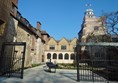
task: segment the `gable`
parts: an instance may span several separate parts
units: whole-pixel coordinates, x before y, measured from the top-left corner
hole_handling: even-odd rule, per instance
[[[75,38],[69,43],[72,45],[77,45],[77,38]]]
[[[62,38],[59,42],[60,45],[68,45],[70,43],[64,38]]]
[[[48,41],[48,45],[57,45],[57,43],[54,38],[52,38]]]

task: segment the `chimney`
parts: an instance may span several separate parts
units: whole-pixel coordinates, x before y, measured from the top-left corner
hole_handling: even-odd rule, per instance
[[[12,0],[12,2],[17,8],[18,6],[18,0]]]
[[[38,20],[37,25],[37,30],[41,30],[41,24]]]

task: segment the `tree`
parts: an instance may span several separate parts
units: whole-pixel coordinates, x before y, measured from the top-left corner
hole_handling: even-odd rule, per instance
[[[109,36],[113,35],[117,35],[118,37],[118,11],[114,12],[104,14],[104,15],[106,22],[106,27],[107,29],[106,28],[107,34],[111,35]],[[103,19],[103,18],[102,17],[102,19]]]

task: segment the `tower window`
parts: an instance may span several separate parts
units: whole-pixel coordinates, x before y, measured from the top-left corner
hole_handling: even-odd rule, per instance
[[[92,16],[88,16],[91,18],[92,18]]]
[[[96,31],[100,30],[99,29],[99,27],[95,26],[94,29]]]

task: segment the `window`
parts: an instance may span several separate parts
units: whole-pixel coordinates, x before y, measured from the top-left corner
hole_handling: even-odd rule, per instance
[[[14,3],[12,3],[11,10],[12,13],[16,12],[15,11],[15,7]]]
[[[62,45],[61,48],[61,50],[66,50],[66,45]]]
[[[25,17],[24,19],[24,23],[28,28],[29,26],[29,22]]]
[[[49,49],[51,50],[55,50],[55,46],[53,45],[51,45]]]
[[[55,52],[53,55],[53,59],[57,59],[57,54]]]
[[[76,48],[76,46],[73,46],[73,50],[77,49]]]
[[[66,52],[64,59],[69,59],[69,56]]]
[[[96,31],[100,30],[99,29],[99,27],[95,26],[94,29]]]
[[[89,18],[92,18],[92,16],[89,16]]]
[[[75,60],[75,54],[71,54],[71,57],[69,57],[73,60]]]
[[[63,56],[61,52],[59,55],[59,59],[63,59]]]
[[[47,55],[47,59],[51,59],[51,54],[49,52]]]
[[[16,16],[19,20],[21,17],[21,16],[20,12],[19,13],[18,11]]]
[[[3,22],[0,18],[0,35],[1,37],[4,33],[4,20]]]
[[[1,26],[4,22],[5,21],[0,20],[0,24]]]

